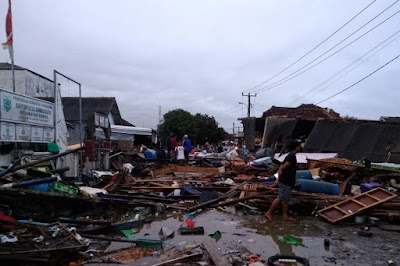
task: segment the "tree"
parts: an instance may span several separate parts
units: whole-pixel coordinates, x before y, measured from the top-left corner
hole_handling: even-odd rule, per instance
[[[187,134],[194,144],[202,144],[207,141],[211,143],[216,143],[224,139],[227,134],[223,128],[218,127],[218,123],[215,118],[207,115],[198,113],[194,115],[182,109],[177,109],[170,111],[164,115],[164,122],[158,126],[158,133],[161,139],[165,139],[169,134],[171,132],[175,133],[180,140],[183,136],[183,135]]]
[[[351,116],[347,114],[343,117],[343,118],[347,120],[356,120],[359,118],[352,116]]]

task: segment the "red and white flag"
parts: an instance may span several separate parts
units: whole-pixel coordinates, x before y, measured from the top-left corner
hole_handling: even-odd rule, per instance
[[[9,48],[7,47],[13,44],[13,38],[12,23],[12,19],[11,4],[11,0],[9,0],[9,7],[6,18],[6,29],[7,41],[1,45],[5,46],[3,47],[5,48]]]

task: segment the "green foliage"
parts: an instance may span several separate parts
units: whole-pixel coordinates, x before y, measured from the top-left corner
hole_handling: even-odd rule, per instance
[[[227,134],[223,128],[218,127],[218,123],[216,122],[215,118],[207,115],[198,113],[194,115],[182,109],[178,109],[167,112],[164,116],[164,122],[158,126],[158,133],[161,139],[165,139],[171,131],[177,135],[177,139],[180,140],[183,136],[183,135],[187,134],[191,140],[193,144],[203,144],[207,141],[211,143],[216,143],[224,139]]]
[[[357,117],[351,116],[347,114],[343,117],[343,118],[347,120],[357,120]]]

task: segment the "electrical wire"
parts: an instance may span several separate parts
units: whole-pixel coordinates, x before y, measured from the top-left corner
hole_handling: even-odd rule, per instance
[[[270,90],[287,82],[297,77],[315,67],[322,63],[346,48],[354,43],[374,30],[392,18],[399,13],[400,13],[400,9],[393,14],[389,17],[380,23],[363,34],[357,38],[341,48],[323,59],[308,68],[307,68],[299,73],[289,78],[293,73],[277,82],[274,83],[261,89],[256,93],[259,93],[265,91]],[[296,73],[298,72],[297,70]]]
[[[396,35],[400,32],[400,30],[398,30],[383,41],[378,44],[351,63],[327,79],[320,83],[316,86],[306,91],[303,95],[298,97],[287,104],[289,106],[290,106],[299,101],[299,100],[304,101],[309,99],[314,96],[318,93],[331,85],[349,73],[357,67],[379,52],[385,48],[400,37],[397,37],[382,47],[376,52],[374,53],[355,67],[341,76],[333,82],[328,85],[324,87],[315,94],[306,98],[305,97],[310,93],[316,90],[322,86],[326,84],[334,78],[361,60],[366,56],[376,49],[378,48]]]
[[[240,106],[238,105],[235,109],[231,110],[228,112],[223,113],[213,117],[220,117],[218,118],[225,117],[229,117],[233,114],[239,111],[240,111]]]
[[[253,106],[254,109],[263,113],[264,112],[267,110],[263,109]]]
[[[311,53],[321,46],[321,45],[327,41],[351,22],[373,4],[377,0],[374,0],[349,20],[321,42],[298,59],[289,65],[273,76],[265,81],[264,81],[256,86],[244,91],[245,92],[253,90],[268,82],[282,73],[297,63]]]
[[[369,74],[351,85],[344,89],[338,92],[323,100],[316,103],[318,105],[344,92],[358,84],[371,76],[394,61],[398,59],[400,56],[400,54],[398,55],[383,65]]]
[[[305,100],[307,100],[315,96],[323,91],[332,85],[345,76],[350,73],[359,66],[363,64],[363,63],[367,61],[372,57],[376,55],[379,51],[384,49],[385,48],[393,42],[400,38],[400,36],[399,36],[393,40],[389,43],[373,54],[368,57],[364,60],[348,71],[342,75],[337,79],[326,86],[322,88],[312,95]]]
[[[305,67],[310,65],[316,61],[320,58],[328,53],[341,44],[356,33],[374,20],[381,15],[395,4],[400,0],[396,0],[396,1],[388,7],[366,23],[358,29],[345,38],[335,45],[319,56],[315,58],[310,62],[295,71],[283,78],[273,83],[255,91],[257,93],[265,91],[270,90],[291,80],[297,77],[318,65],[330,58],[349,46],[357,41],[383,24],[396,15],[400,12],[400,9],[393,14],[366,32],[338,50],[332,54],[325,58],[308,68]],[[304,68],[306,68],[304,71],[302,71]],[[299,71],[302,72],[298,73]],[[299,74],[295,75],[297,73]]]
[[[241,106],[237,105],[236,106],[228,110],[222,112],[216,115],[213,116],[217,117],[233,111],[235,109]]]

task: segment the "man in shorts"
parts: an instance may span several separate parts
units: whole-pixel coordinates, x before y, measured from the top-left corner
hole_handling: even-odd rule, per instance
[[[279,182],[279,189],[278,196],[272,203],[269,209],[265,215],[268,220],[272,222],[272,213],[275,209],[279,207],[280,203],[282,203],[283,215],[283,221],[293,221],[295,220],[289,217],[288,216],[289,201],[291,197],[291,190],[294,188],[296,180],[296,170],[297,162],[296,155],[301,149],[301,141],[290,141],[288,147],[289,153],[284,160],[279,169],[278,174],[278,178],[276,182]]]

